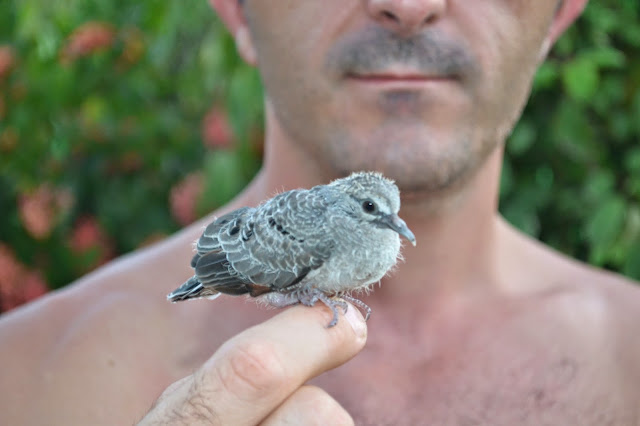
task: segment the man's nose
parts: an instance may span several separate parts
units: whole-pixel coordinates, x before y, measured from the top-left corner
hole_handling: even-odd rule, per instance
[[[372,18],[388,29],[402,35],[411,35],[421,30],[426,26],[433,23],[439,19],[445,11],[447,0],[365,0],[367,11]]]

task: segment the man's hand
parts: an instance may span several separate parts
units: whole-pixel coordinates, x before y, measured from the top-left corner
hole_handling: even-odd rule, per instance
[[[263,424],[353,424],[351,417],[331,396],[319,388],[305,385],[308,380],[349,360],[363,348],[366,341],[367,329],[362,317],[356,308],[350,306],[345,316],[340,318],[336,327],[326,328],[331,316],[328,310],[321,308],[293,307],[265,322],[245,331],[223,344],[199,370],[169,386],[139,425],[179,424],[253,425]]]

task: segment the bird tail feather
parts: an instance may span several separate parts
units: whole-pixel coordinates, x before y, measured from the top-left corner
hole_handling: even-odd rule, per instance
[[[195,275],[188,280],[174,291],[167,295],[167,300],[174,302],[205,297],[209,299],[214,299],[220,295],[221,293],[209,288],[205,288]]]

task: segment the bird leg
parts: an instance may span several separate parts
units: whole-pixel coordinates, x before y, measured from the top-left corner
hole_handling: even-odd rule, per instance
[[[332,297],[317,288],[302,284],[283,289],[277,290],[278,298],[273,292],[268,302],[274,306],[282,307],[298,303],[311,307],[320,301],[330,308],[334,316],[326,328],[330,328],[336,325],[338,321],[338,306],[346,314],[349,304],[345,301],[349,301],[367,312],[365,320],[368,320],[371,313],[371,308],[361,301],[345,294],[338,294]]]
[[[327,327],[330,328],[336,325],[338,321],[338,307],[342,308],[345,314],[349,305],[345,301],[329,297],[322,291],[312,287],[308,287],[306,288],[302,288],[295,291],[295,295],[300,303],[306,306],[314,306],[317,301],[321,301],[332,310],[333,317]]]
[[[289,288],[278,291],[282,296],[282,298],[278,300],[277,306],[284,306],[296,303],[300,303],[306,306],[312,307],[319,301],[323,302],[326,306],[330,308],[333,314],[333,318],[326,328],[330,328],[336,325],[338,320],[338,307],[342,308],[345,314],[349,305],[345,301],[338,298],[330,297],[322,291],[314,287],[311,287],[307,285],[300,285],[293,288]]]

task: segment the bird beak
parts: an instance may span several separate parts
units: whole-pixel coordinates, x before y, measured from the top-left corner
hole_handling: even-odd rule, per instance
[[[411,230],[407,227],[406,223],[396,214],[391,214],[383,216],[379,219],[382,224],[393,230],[411,242],[413,246],[416,246],[416,240],[414,235]]]

